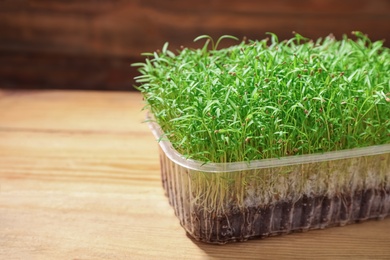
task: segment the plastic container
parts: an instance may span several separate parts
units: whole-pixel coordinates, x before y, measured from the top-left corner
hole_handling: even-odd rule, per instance
[[[318,154],[291,156],[278,159],[270,159],[248,162],[224,163],[206,163],[186,159],[173,148],[169,141],[161,139],[162,131],[156,123],[150,122],[150,127],[155,137],[159,140],[162,183],[170,202],[183,227],[193,238],[204,242],[221,244],[234,241],[239,241],[313,229],[321,229],[333,226],[340,226],[370,219],[383,219],[390,214],[390,144]]]

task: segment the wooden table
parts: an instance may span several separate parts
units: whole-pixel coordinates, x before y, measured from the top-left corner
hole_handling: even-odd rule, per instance
[[[390,259],[390,218],[380,221],[371,221],[339,228],[313,231],[219,246],[200,243],[188,237],[175,216],[161,188],[157,144],[146,124],[142,124],[144,116],[142,100],[140,93],[110,92],[48,91],[5,91],[0,91],[0,259],[217,259],[221,258],[244,259],[256,258],[273,259],[292,258],[301,259],[305,258],[334,259],[344,258],[357,259]]]

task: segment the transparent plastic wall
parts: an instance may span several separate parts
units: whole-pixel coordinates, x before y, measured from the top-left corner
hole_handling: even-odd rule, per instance
[[[247,239],[336,226],[340,226],[370,219],[383,219],[390,214],[390,145],[385,145],[313,155],[294,156],[277,159],[254,161],[250,163],[242,162],[221,164],[213,163],[204,163],[186,159],[174,150],[168,141],[160,141],[160,154],[162,182],[170,203],[184,228],[195,239],[210,243],[224,243],[234,241],[243,241]],[[157,125],[152,124],[152,131],[158,137],[162,135]]]

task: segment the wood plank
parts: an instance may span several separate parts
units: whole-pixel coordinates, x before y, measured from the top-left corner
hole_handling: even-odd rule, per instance
[[[365,0],[346,0],[341,2],[336,0],[321,1],[315,0],[304,0],[293,2],[286,0],[275,1],[259,0],[244,0],[239,2],[235,1],[213,0],[209,1],[202,0],[194,2],[185,2],[178,0],[172,0],[168,2],[162,2],[157,0],[137,1],[129,2],[125,0],[101,0],[97,1],[93,0],[85,1],[70,0],[64,2],[45,0],[30,0],[27,5],[25,0],[15,0],[11,1],[1,1],[2,9],[1,11],[21,11],[32,10],[42,12],[47,12],[70,13],[83,15],[88,14],[96,14],[105,13],[125,8],[130,5],[144,8],[161,10],[161,12],[170,12],[174,13],[180,11],[194,12],[209,10],[217,12],[235,12],[280,13],[297,13],[297,9],[302,13],[336,13],[343,14],[348,13],[375,14],[380,13],[386,15],[385,9],[389,7],[389,2],[385,0],[363,1]],[[260,8],[265,6],[267,8]]]
[[[9,88],[39,88],[133,90],[134,78],[138,73],[127,65],[142,60],[140,53],[159,49],[167,40],[175,51],[182,45],[190,47],[199,47],[199,43],[194,43],[193,39],[202,34],[208,34],[215,38],[227,34],[254,39],[265,38],[265,32],[275,32],[283,39],[290,38],[292,30],[298,32],[309,38],[323,37],[331,33],[339,37],[354,30],[361,30],[375,40],[387,39],[385,45],[390,47],[390,32],[386,27],[390,22],[390,2],[386,0],[359,1],[321,1],[315,0],[293,1],[268,1],[262,0],[224,1],[220,0],[188,2],[178,0],[165,2],[155,0],[141,1],[108,0],[94,1],[58,1],[38,0],[0,1],[0,85]],[[233,42],[224,41],[220,47],[225,47]]]
[[[103,93],[91,91],[92,92],[75,91],[71,92],[63,91],[42,91],[34,90],[30,91],[12,90],[0,90],[0,130],[13,132],[20,130],[55,132],[78,132],[87,133],[91,132],[104,133],[131,133],[131,131],[148,133],[148,126],[142,123],[145,119],[146,111],[140,111],[144,104],[140,93],[135,93],[131,95],[125,92],[111,92]]]
[[[228,259],[284,259],[313,259],[389,259],[390,218],[380,221],[371,221],[339,228],[332,228],[219,246],[200,243],[188,237],[175,216],[161,187],[157,145],[146,124],[142,124],[144,113],[140,111],[143,106],[140,93],[76,91],[0,91],[0,259]]]
[[[155,50],[161,47],[165,41],[170,41],[175,48],[181,45],[196,46],[191,41],[200,34],[209,34],[216,36],[227,34],[234,34],[240,37],[245,35],[249,37],[263,37],[265,31],[271,31],[280,34],[282,38],[291,37],[291,31],[297,31],[309,37],[325,36],[331,32],[337,34],[350,33],[351,29],[356,30],[363,30],[376,40],[390,37],[388,30],[384,30],[383,25],[390,22],[390,5],[388,1],[365,1],[356,3],[351,1],[340,3],[335,1],[325,2],[312,1],[292,2],[287,1],[270,3],[251,1],[233,2],[227,5],[221,1],[215,1],[208,5],[203,1],[190,4],[175,1],[164,3],[158,1],[134,2],[106,12],[104,15],[88,16],[69,13],[59,14],[32,8],[26,11],[1,12],[0,23],[7,25],[1,31],[0,49],[8,49],[38,51],[45,53],[56,52],[90,55],[138,57],[141,52]],[[322,25],[315,30],[308,30],[311,25],[312,20]]]
[[[1,2],[2,9],[0,11],[7,12],[19,12],[23,11],[24,12],[28,11],[56,13],[58,14],[65,13],[84,15],[90,15],[99,14],[114,10],[121,7],[129,1],[123,0],[98,0],[100,1],[90,0],[81,1],[73,0],[69,0],[65,2],[60,1],[40,0],[30,0],[27,2],[24,0],[16,0],[8,1],[6,0]]]
[[[66,89],[82,89],[86,90],[91,89],[116,90],[134,90],[132,78],[138,74],[137,69],[129,65],[137,61],[128,57],[102,57],[55,53],[24,52],[13,50],[7,51],[0,51],[0,74],[2,87],[11,89],[16,88],[32,89],[41,88],[47,88]]]

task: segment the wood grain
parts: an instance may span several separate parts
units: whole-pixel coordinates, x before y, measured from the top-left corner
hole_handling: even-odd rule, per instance
[[[161,187],[157,145],[146,124],[142,124],[144,113],[140,111],[143,106],[140,93],[67,91],[0,91],[0,259],[286,259],[390,259],[390,219],[371,221],[339,228],[313,231],[219,246],[200,243],[188,237],[170,207]]]
[[[228,34],[255,39],[265,38],[265,32],[275,32],[283,39],[291,37],[291,32],[296,31],[309,38],[323,37],[331,33],[338,37],[356,30],[364,31],[374,40],[387,39],[385,45],[390,46],[390,2],[386,0],[375,0],[369,1],[359,0],[329,1],[307,0],[296,1],[280,0],[276,1],[256,0],[227,1],[217,0],[181,1],[177,0],[171,1],[146,0],[142,1],[108,0],[71,1],[25,0],[2,0],[0,6],[0,85],[9,88],[48,88],[117,89],[132,89],[133,77],[138,73],[128,65],[143,59],[139,53],[157,50],[168,40],[173,50],[178,49],[181,45],[199,48],[199,44],[193,43],[193,39],[202,34],[208,34],[214,37]]]

